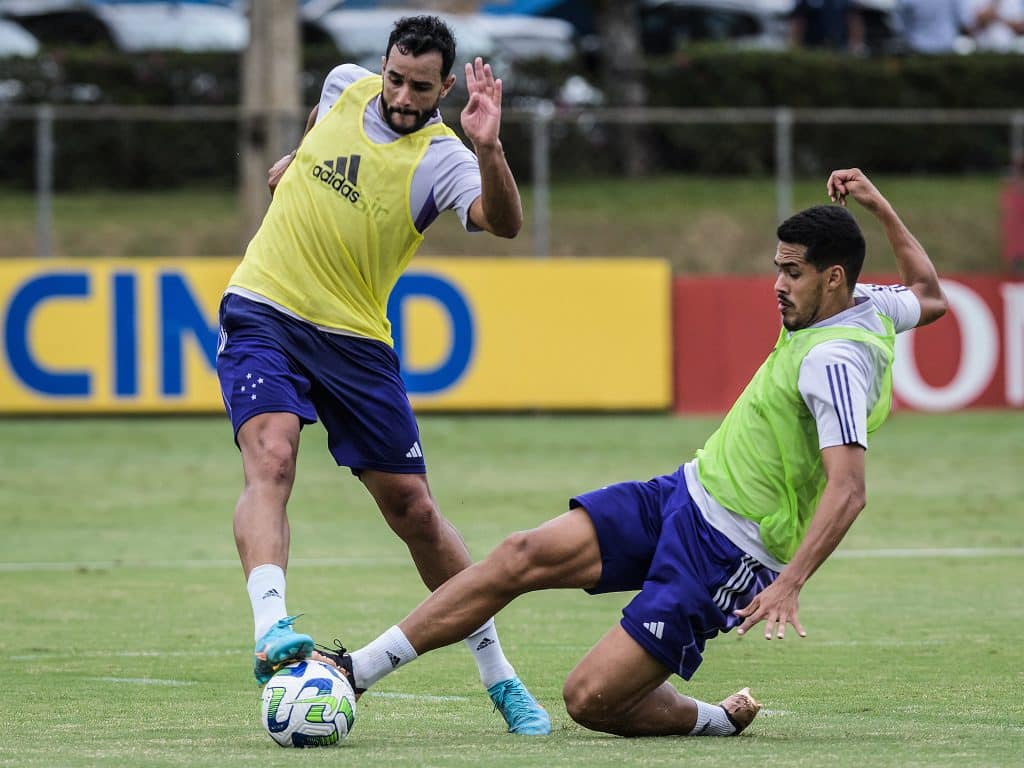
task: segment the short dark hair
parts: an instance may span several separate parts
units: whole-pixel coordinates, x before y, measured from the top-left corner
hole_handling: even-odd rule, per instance
[[[387,59],[393,47],[397,46],[400,52],[407,55],[419,56],[430,51],[440,52],[442,59],[442,80],[448,77],[454,64],[456,49],[456,39],[450,27],[437,16],[427,15],[411,17],[404,17],[396,21],[388,41],[385,57]]]
[[[836,205],[820,205],[801,211],[782,222],[777,229],[777,237],[782,242],[806,246],[805,259],[819,271],[831,266],[840,265],[844,267],[848,289],[852,292],[862,269],[866,249],[865,240],[855,219],[846,208]]]

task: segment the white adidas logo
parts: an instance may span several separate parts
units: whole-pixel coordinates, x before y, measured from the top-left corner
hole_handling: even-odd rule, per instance
[[[412,446],[410,450],[405,454],[406,458],[423,458],[423,453],[417,440]]]
[[[659,621],[657,622],[644,622],[643,627],[652,633],[657,639],[662,639],[664,628],[664,622]]]

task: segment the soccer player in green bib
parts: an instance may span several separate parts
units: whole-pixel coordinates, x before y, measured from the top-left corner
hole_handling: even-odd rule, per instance
[[[927,253],[860,169],[833,171],[827,182],[828,194],[842,205],[817,206],[795,215],[778,226],[774,291],[782,326],[774,349],[697,456],[673,473],[643,482],[623,482],[573,497],[567,512],[533,530],[510,535],[489,557],[454,576],[402,621],[356,652],[327,654],[362,690],[421,654],[456,641],[522,593],[549,588],[581,588],[591,593],[639,590],[620,619],[571,672],[562,691],[569,715],[586,728],[629,736],[738,734],[752,722],[760,707],[746,687],[715,705],[684,696],[667,680],[674,673],[688,681],[700,665],[706,640],[735,628],[741,635],[764,620],[766,639],[783,638],[788,624],[805,636],[798,617],[798,596],[804,584],[837,546],[865,504],[865,453],[870,435],[883,423],[891,406],[894,335],[935,320],[945,312],[946,301]],[[893,250],[902,285],[866,285],[857,283],[866,252],[858,224],[844,206],[850,196],[881,221]]]
[[[522,224],[522,203],[499,138],[503,84],[479,58],[464,68],[469,98],[460,119],[474,153],[442,121],[438,106],[454,85],[455,40],[449,28],[435,16],[418,16],[397,20],[384,51],[380,76],[349,63],[330,72],[299,148],[270,169],[273,202],[230,281],[221,305],[217,369],[223,397],[243,460],[245,485],[234,514],[234,532],[255,620],[254,676],[261,685],[285,663],[311,655],[313,638],[295,631],[285,606],[285,571],[290,541],[286,505],[293,486],[301,428],[320,419],[327,430],[329,450],[339,466],[348,466],[370,491],[390,527],[404,541],[427,588],[434,589],[472,562],[457,530],[442,516],[427,482],[423,445],[399,370],[386,311],[390,292],[423,239],[423,231],[445,210],[455,210],[467,230],[485,230],[501,237],[515,237]],[[486,617],[464,636],[490,696],[512,733],[542,735],[550,732],[550,718],[525,687],[504,655],[492,618]]]

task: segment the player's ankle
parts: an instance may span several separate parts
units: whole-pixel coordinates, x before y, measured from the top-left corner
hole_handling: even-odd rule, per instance
[[[418,655],[404,634],[398,626],[393,626],[375,640],[352,653],[353,684],[356,688],[367,689],[391,672],[415,659]]]

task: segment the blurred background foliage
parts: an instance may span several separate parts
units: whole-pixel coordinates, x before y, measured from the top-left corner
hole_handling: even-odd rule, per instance
[[[809,50],[778,52],[745,51],[723,46],[697,46],[675,56],[647,60],[643,74],[650,107],[718,107],[1024,109],[1024,57],[999,55],[863,58]],[[238,104],[240,60],[236,54],[159,52],[133,55],[102,48],[65,49],[34,59],[0,59],[0,83],[16,83],[8,105],[52,104],[233,107]],[[112,127],[107,121],[57,121],[57,191],[92,188],[165,189],[188,184],[234,185],[237,180],[237,124],[234,120],[199,122],[126,122]],[[858,126],[797,124],[795,168],[800,175],[817,175],[847,156],[888,173],[999,173],[1009,165],[1008,130],[1005,126]],[[644,128],[655,172],[741,175],[771,173],[773,166],[773,126],[747,125],[657,125]],[[553,177],[613,176],[622,171],[616,126],[603,122],[595,110],[570,121],[557,120],[551,132]],[[502,131],[517,178],[528,182],[531,172],[531,123],[528,115],[515,113],[544,99],[560,107],[559,96],[573,64],[521,64],[507,91],[508,118]],[[28,190],[34,184],[34,127],[31,120],[0,120],[0,152],[7,184]],[[335,49],[326,46],[306,50],[303,67],[304,103],[315,105],[324,76],[343,59]],[[457,128],[460,97],[456,92],[446,105],[448,122]]]

